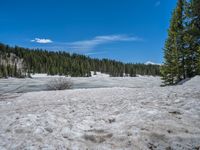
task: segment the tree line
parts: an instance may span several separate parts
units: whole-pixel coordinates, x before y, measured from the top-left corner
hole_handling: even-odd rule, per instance
[[[63,75],[75,77],[87,77],[91,76],[91,71],[97,72],[106,73],[113,77],[117,77],[128,76],[135,77],[137,74],[142,75],[151,75],[156,76],[160,75],[159,65],[149,65],[141,64],[123,63],[118,61],[106,59],[97,59],[91,58],[87,56],[76,54],[72,54],[62,51],[57,52],[38,49],[31,49],[19,47],[18,46],[12,47],[4,44],[0,44],[0,53],[1,59],[4,59],[4,61],[8,62],[8,60],[12,59],[16,60],[11,64],[7,63],[0,63],[0,77],[9,77],[7,76],[15,77],[21,77],[28,76],[32,73],[46,73],[49,75]],[[23,60],[23,67],[18,67],[16,59]],[[10,54],[14,55],[15,57],[10,58]]]
[[[200,75],[200,0],[178,0],[177,5],[174,11],[173,10],[172,18],[170,23],[170,27],[168,31],[168,37],[165,43],[164,54],[164,63],[162,67],[161,68],[161,72],[163,80],[165,85],[172,85],[177,83],[184,79],[193,77],[196,75]]]

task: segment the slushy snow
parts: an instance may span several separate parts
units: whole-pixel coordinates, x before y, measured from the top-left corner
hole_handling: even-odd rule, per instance
[[[62,91],[46,91],[22,93],[16,93],[7,97],[1,97],[0,104],[0,149],[44,149],[48,150],[61,149],[71,149],[75,150],[94,149],[99,149],[103,150],[114,149],[137,150],[144,149],[175,149],[179,150],[186,149],[200,149],[200,77],[198,76],[180,85],[176,86],[162,87],[158,86],[159,79],[151,77],[151,80],[158,80],[155,85],[140,81],[141,77],[133,78],[131,84],[137,83],[136,87],[119,87],[119,86],[103,88],[83,89],[77,89]],[[130,77],[116,80],[122,85],[127,80],[131,80]],[[94,80],[94,78],[88,80]]]

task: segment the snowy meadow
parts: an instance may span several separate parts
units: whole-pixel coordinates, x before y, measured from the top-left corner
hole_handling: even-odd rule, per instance
[[[45,91],[45,84],[50,78],[42,77],[35,77],[32,79],[4,79],[0,80],[0,91],[10,91],[21,85],[25,85],[18,89],[18,93],[10,93],[9,96],[2,96],[0,102],[0,149],[70,149],[74,150],[85,149],[125,149],[129,150],[136,149],[199,149],[200,145],[200,77],[198,76],[186,82],[181,85],[164,87],[160,87],[161,81],[159,77],[111,78],[112,77],[98,76],[100,77],[82,78],[71,78],[74,84],[73,89],[61,91]]]
[[[136,78],[128,77],[109,77],[109,75],[105,74],[98,73],[97,75],[93,75],[92,77],[65,77],[65,78],[73,83],[72,89],[81,89],[94,88],[115,87],[128,87],[133,88],[146,87],[159,86],[162,84],[160,78],[160,77],[145,76],[141,76]],[[27,92],[40,91],[44,91],[48,90],[48,83],[53,80],[61,77],[57,76],[48,76],[45,74],[34,74],[36,75],[32,75],[32,78],[28,78],[16,79],[17,78],[1,79],[0,82],[0,93],[11,92],[23,93]]]

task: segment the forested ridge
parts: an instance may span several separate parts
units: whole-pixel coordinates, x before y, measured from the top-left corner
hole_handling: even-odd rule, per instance
[[[161,71],[165,86],[166,85],[172,85],[177,83],[184,79],[193,77],[196,75],[200,75],[200,0],[178,0],[177,6],[175,10],[173,11],[172,18],[170,23],[170,27],[168,31],[168,37],[165,44],[164,53],[164,63],[162,67],[161,66]]]
[[[28,76],[32,73],[46,73],[50,75],[63,75],[75,77],[86,77],[91,76],[91,71],[98,72],[106,73],[114,77],[125,76],[129,76],[133,77],[137,75],[137,74],[142,75],[154,75],[152,76],[160,75],[159,66],[157,65],[134,64],[130,63],[123,63],[118,61],[106,59],[97,59],[91,58],[87,56],[76,54],[72,54],[62,51],[57,52],[38,49],[31,49],[19,47],[18,46],[12,47],[4,44],[0,44],[0,77],[9,77],[7,76],[15,77],[21,77]]]

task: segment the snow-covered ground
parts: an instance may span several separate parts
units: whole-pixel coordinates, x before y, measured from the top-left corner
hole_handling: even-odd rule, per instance
[[[130,87],[134,88],[145,87],[159,86],[161,85],[161,81],[159,77],[150,77],[146,76],[134,77],[108,77],[108,75],[104,74],[97,74],[96,76],[90,77],[71,77],[66,77],[73,82],[73,89],[94,88],[115,87]],[[46,90],[49,88],[47,86],[49,82],[50,82],[55,78],[59,77],[57,76],[49,76],[41,75],[42,74],[34,76],[31,80],[30,78],[20,79],[13,78],[5,79],[0,79],[0,94],[3,93],[11,91],[12,92],[28,92]]]
[[[1,97],[0,104],[0,149],[47,149],[71,149],[75,150],[96,149],[106,150],[111,149],[137,149],[175,149],[179,150],[186,149],[200,149],[200,77],[198,76],[180,85],[168,87],[160,87],[160,79],[152,77],[124,78],[107,78],[101,79],[89,78],[85,79],[81,78],[76,78],[79,82],[84,83],[88,80],[96,85],[99,83],[109,85],[107,88],[77,89],[62,91],[46,91],[11,94],[9,96]]]
[[[66,76],[55,75],[51,75],[40,73],[39,74],[37,73],[35,74],[31,74],[29,75],[33,78],[43,78],[50,77],[48,78],[53,77],[64,77]],[[96,72],[96,73],[93,71],[91,71],[91,77],[108,77],[111,75],[99,72]]]

